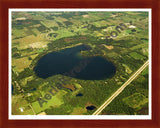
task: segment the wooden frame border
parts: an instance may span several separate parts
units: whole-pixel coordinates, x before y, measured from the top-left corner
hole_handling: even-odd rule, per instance
[[[160,23],[160,19],[158,18],[160,15],[160,1],[156,0],[136,0],[132,1],[128,0],[114,0],[110,1],[100,0],[75,0],[77,1],[71,0],[66,1],[62,0],[57,1],[55,0],[50,1],[48,0],[43,0],[39,1],[35,0],[30,1],[24,0],[16,0],[12,1],[8,0],[1,0],[0,3],[0,65],[0,121],[0,128],[21,128],[36,127],[40,128],[45,127],[51,128],[56,127],[67,128],[65,127],[73,128],[71,127],[88,128],[93,127],[97,128],[102,127],[102,128],[111,127],[117,127],[121,128],[127,127],[158,128],[160,127],[160,109],[159,111],[160,105],[160,80],[159,82],[160,74],[160,70],[159,66],[160,62],[159,53],[160,55],[159,48],[159,36],[160,25],[157,23]],[[152,10],[152,120],[9,120],[8,117],[8,40],[8,12],[8,8],[151,8]]]

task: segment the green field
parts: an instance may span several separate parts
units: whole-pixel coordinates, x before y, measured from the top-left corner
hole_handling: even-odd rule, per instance
[[[131,52],[133,53],[128,54],[135,59],[143,59],[143,56],[135,52]]]
[[[53,95],[51,100],[47,100],[43,99],[46,101],[48,101],[43,103],[43,107],[40,107],[39,103],[37,102],[39,101],[37,101],[33,103],[32,102],[32,106],[36,113],[37,114],[41,112],[50,107],[57,107],[61,105],[62,103],[63,105],[63,98],[62,100],[63,94],[64,96],[66,92],[64,91],[62,91],[58,92],[54,97]],[[40,92],[42,93],[42,97],[44,97],[45,93],[44,95],[44,92]]]
[[[128,105],[132,108],[137,108],[141,106],[142,105],[143,105],[148,102],[148,98],[147,98],[143,95],[139,93],[134,93],[134,94],[130,96],[123,99],[124,103]]]

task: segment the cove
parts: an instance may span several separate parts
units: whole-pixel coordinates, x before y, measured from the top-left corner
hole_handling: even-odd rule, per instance
[[[83,45],[76,46],[71,48],[67,48],[59,51],[49,53],[40,58],[37,63],[33,70],[34,70],[36,75],[39,77],[44,79],[54,75],[60,74],[64,75],[63,74],[67,73],[69,74],[68,76],[80,79],[89,80],[99,80],[103,79],[110,78],[115,74],[116,70],[116,68],[113,63],[109,61],[103,57],[99,56],[89,57],[83,57],[80,52],[83,51],[92,49],[91,48],[91,47],[87,45],[81,44]],[[90,60],[85,67],[81,68],[81,70],[75,75],[70,74],[69,72],[77,66],[83,61],[85,61],[86,60]]]

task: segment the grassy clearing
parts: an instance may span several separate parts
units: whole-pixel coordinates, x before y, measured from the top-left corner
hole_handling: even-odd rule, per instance
[[[80,84],[76,83],[74,83],[74,84],[76,88],[77,89],[83,88],[82,87]]]
[[[31,47],[34,48],[42,48],[47,47],[47,43],[49,42],[36,42],[28,45]]]
[[[64,37],[68,37],[76,35],[75,34],[71,32],[68,32],[68,30],[62,29],[58,31],[57,30],[58,35],[55,39],[63,38]]]
[[[58,25],[55,21],[51,20],[45,20],[41,21],[42,24],[48,28],[58,26]]]
[[[139,88],[135,89],[138,90],[136,91],[146,96],[148,96],[148,89]]]
[[[142,73],[142,75],[145,75],[149,73],[149,68],[146,68]]]
[[[106,56],[113,57],[115,57],[119,55],[115,52],[109,52],[111,53],[106,53]]]
[[[37,102],[39,101],[37,101],[33,103],[32,102],[32,106],[34,110],[36,113],[37,114],[41,112],[42,111],[43,111],[48,108],[52,106],[53,107],[57,107],[61,105],[62,103],[63,105],[63,98],[62,100],[63,95],[67,92],[63,91],[59,91],[54,97],[53,95],[51,100],[47,100],[43,98],[43,99],[47,101],[47,103],[45,102],[43,103],[43,107],[40,107],[39,103]],[[49,92],[43,93],[45,92],[40,92],[42,93],[42,97],[45,97],[43,96]]]
[[[69,115],[84,115],[82,114],[87,112],[87,109],[86,108],[78,107],[76,108],[74,108],[72,113]]]
[[[135,59],[143,59],[145,57],[135,52],[131,52],[133,53],[128,54]]]
[[[70,85],[63,85],[63,87],[67,88],[73,91],[75,91],[75,86],[72,84],[68,84]]]
[[[28,44],[32,44],[36,42],[41,42],[42,40],[42,42],[46,40],[44,40],[46,35],[47,34],[40,34],[36,36],[32,35],[26,36],[26,37],[14,40],[13,43],[16,42],[20,42],[18,48],[21,49],[29,48],[31,46]]]
[[[35,54],[30,56],[33,60],[37,55],[38,57],[38,54]]]
[[[15,115],[33,115],[34,114],[32,110],[26,100],[23,99],[21,95],[14,95],[16,96],[12,96],[12,114]],[[21,111],[20,110],[21,107],[23,110],[23,112]]]
[[[15,29],[12,29],[13,36],[18,37],[22,37],[26,36],[25,30],[23,29],[19,30]]]
[[[131,30],[126,30],[127,35],[128,34],[132,32]]]
[[[142,51],[143,55],[148,56],[149,54],[149,52],[148,48],[142,48],[141,53]]]
[[[140,48],[144,48],[144,47],[148,48],[148,43],[142,43],[138,45],[132,47],[131,50],[135,50]]]
[[[28,76],[30,77],[27,77],[23,79],[21,79],[21,83],[22,85],[26,85],[28,81],[29,81],[33,80],[33,76]]]
[[[125,68],[126,72],[130,74],[131,72],[132,74],[132,70],[125,64],[122,64]]]
[[[16,59],[12,58],[12,66],[16,66],[15,69],[16,71],[20,72],[24,70],[24,68],[27,68],[30,64],[32,60],[28,60],[28,57],[24,57],[22,58]]]
[[[59,22],[63,24],[63,26],[64,24],[65,26],[64,21],[69,21],[67,19],[60,17],[56,17],[55,20],[57,22]]]
[[[104,47],[110,50],[111,49],[115,48],[111,45],[110,46],[108,45],[103,44]]]
[[[128,97],[124,98],[123,99],[124,102],[132,108],[137,108],[141,106],[142,105],[146,104],[148,102],[148,98],[147,98],[143,95],[139,93],[134,93],[134,94]]]
[[[97,27],[107,26],[105,25],[109,22],[103,20],[102,21],[94,22],[93,25],[95,25]]]
[[[94,36],[100,37],[105,36],[103,34],[98,32],[99,31],[94,31]]]
[[[138,31],[142,31],[144,29],[138,28],[137,29]]]
[[[70,97],[73,97],[81,90],[82,86],[80,84],[76,83],[74,83],[76,89],[73,93],[72,91],[72,96]]]
[[[39,34],[40,32],[35,28],[32,29],[32,30],[35,34]]]

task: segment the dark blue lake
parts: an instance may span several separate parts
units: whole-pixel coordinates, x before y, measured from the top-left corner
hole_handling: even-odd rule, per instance
[[[92,105],[93,106],[87,106],[86,109],[88,110],[92,110],[96,108],[96,107]]]
[[[112,77],[115,73],[116,72],[116,68],[113,63],[109,61],[103,57],[99,56],[91,57],[83,57],[80,52],[83,51],[87,50],[91,50],[91,47],[83,44],[84,45],[75,46],[77,47],[68,48],[55,52],[49,53],[45,55],[41,58],[39,60],[34,68],[34,70],[37,76],[45,79],[46,78],[47,78],[54,75],[59,74],[65,75],[80,79],[89,80],[98,80]]]
[[[84,96],[82,95],[84,94],[80,93],[76,95],[76,97],[80,96]]]

